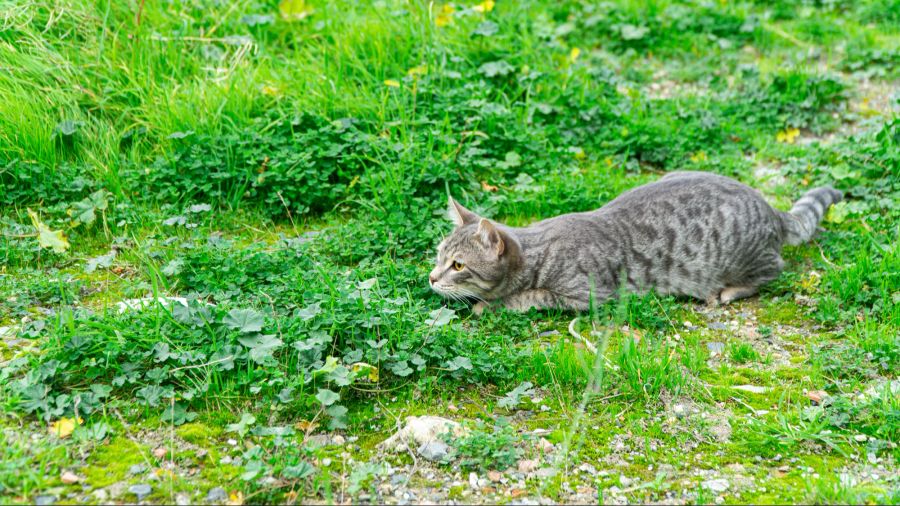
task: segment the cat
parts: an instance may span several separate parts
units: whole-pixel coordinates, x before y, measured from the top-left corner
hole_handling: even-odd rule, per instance
[[[654,182],[627,191],[598,210],[557,216],[520,228],[509,227],[478,216],[449,197],[449,213],[457,228],[439,244],[436,265],[429,275],[430,288],[447,298],[477,300],[473,310],[477,315],[489,307],[501,306],[515,311],[549,308],[587,311],[592,299],[598,302],[616,296],[621,287],[636,294],[655,289],[656,293],[694,297],[715,306],[754,295],[760,286],[778,277],[785,263],[780,254],[783,244],[798,245],[811,239],[829,206],[841,200],[842,192],[826,186],[807,191],[787,213],[772,208],[758,191],[731,178],[704,172],[672,172]]]

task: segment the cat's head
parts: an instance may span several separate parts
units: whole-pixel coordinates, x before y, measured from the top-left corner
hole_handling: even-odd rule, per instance
[[[430,286],[436,292],[444,296],[457,299],[472,298],[484,300],[493,300],[506,294],[501,292],[508,286],[508,277],[521,265],[521,252],[519,244],[507,228],[489,221],[466,209],[450,197],[449,202],[449,214],[456,227],[451,234],[439,244],[435,267],[429,275]]]

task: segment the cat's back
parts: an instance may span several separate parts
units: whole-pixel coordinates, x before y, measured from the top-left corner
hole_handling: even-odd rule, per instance
[[[627,191],[599,210],[606,212],[615,212],[632,211],[639,214],[651,208],[663,208],[666,212],[687,211],[697,210],[699,215],[713,204],[726,201],[768,206],[758,191],[731,178],[710,173],[691,171],[672,172],[658,180]]]

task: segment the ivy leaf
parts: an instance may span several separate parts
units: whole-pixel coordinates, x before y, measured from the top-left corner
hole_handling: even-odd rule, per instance
[[[33,225],[37,231],[37,236],[39,244],[41,248],[50,249],[57,253],[63,253],[71,246],[61,230],[53,231],[45,224],[41,222],[37,214],[29,209],[28,213]]]
[[[406,360],[402,360],[395,363],[390,366],[391,371],[396,375],[402,377],[408,376],[413,373],[413,369],[410,368]]]
[[[639,40],[643,38],[648,32],[649,34],[650,29],[644,26],[639,26],[628,24],[622,24],[619,28],[622,39],[627,41],[634,40]]]
[[[234,432],[238,434],[242,437],[248,433],[249,427],[256,423],[256,417],[248,413],[243,413],[239,422],[232,424],[228,424],[226,427],[227,432]]]
[[[331,430],[346,428],[346,415],[348,411],[346,407],[339,405],[333,405],[326,409],[326,413],[331,417],[328,426]]]
[[[478,70],[479,73],[489,78],[500,76],[505,76],[513,72],[515,68],[504,60],[497,60],[499,61],[488,62],[480,66]]]
[[[472,35],[479,35],[485,37],[490,37],[494,35],[498,32],[499,28],[497,24],[491,21],[484,21],[478,25],[472,33]]]
[[[442,307],[429,313],[430,318],[425,321],[425,324],[434,327],[439,327],[447,325],[452,319],[456,318],[455,311],[446,307]]]
[[[273,356],[274,351],[283,346],[283,341],[273,335],[258,335],[254,336],[246,336],[239,338],[239,342],[246,347],[250,349],[249,355],[252,360],[259,364],[264,364],[267,360]]]
[[[316,398],[323,406],[329,406],[333,404],[340,399],[339,394],[328,389],[319,389]]]
[[[84,123],[80,121],[70,120],[65,120],[55,125],[52,135],[55,137],[71,138]]]
[[[523,382],[511,391],[506,394],[503,398],[498,401],[498,406],[507,409],[513,409],[520,404],[522,398],[534,395],[533,384],[529,382]]]
[[[455,371],[461,369],[470,370],[474,369],[471,361],[468,357],[458,356],[447,363],[446,366],[450,371]]]
[[[112,250],[107,254],[88,259],[84,271],[89,274],[95,272],[99,268],[107,268],[111,266],[116,255],[116,250]]]
[[[262,330],[264,323],[264,318],[262,314],[252,309],[232,309],[225,317],[222,322],[227,327],[234,330],[238,330],[243,333],[249,333],[258,332]]]
[[[321,312],[320,303],[315,303],[310,305],[305,308],[298,309],[295,311],[295,315],[305,321],[311,320],[313,318]]]

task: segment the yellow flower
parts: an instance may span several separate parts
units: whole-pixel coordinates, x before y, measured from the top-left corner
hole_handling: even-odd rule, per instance
[[[700,151],[690,156],[690,160],[695,163],[704,162],[708,159],[706,154],[705,151]]]
[[[389,79],[384,81],[384,85],[389,87],[393,87],[397,88],[400,87],[400,82],[396,80]]]
[[[416,76],[423,75],[427,74],[428,69],[427,65],[423,64],[409,69],[407,72],[407,75],[412,76]]]
[[[495,5],[494,0],[486,0],[472,7],[475,12],[480,12],[484,13],[492,11]]]
[[[264,95],[272,96],[276,97],[281,95],[280,89],[274,86],[264,85],[261,90]]]
[[[794,144],[796,139],[799,135],[800,131],[796,128],[789,128],[785,130],[778,132],[776,136],[776,140],[781,143]]]
[[[570,52],[569,57],[570,62],[574,63],[580,55],[581,51],[578,47],[573,47]]]
[[[612,167],[614,163],[613,159],[610,157],[606,157],[604,160],[605,163],[607,167]]]
[[[73,433],[75,426],[83,423],[83,419],[79,418],[77,420],[64,417],[51,424],[49,430],[51,434],[61,438],[67,438]]]
[[[445,4],[442,8],[440,12],[435,19],[435,25],[438,27],[443,27],[452,24],[452,15],[455,9],[450,4]]]

